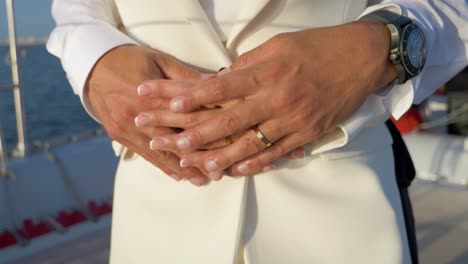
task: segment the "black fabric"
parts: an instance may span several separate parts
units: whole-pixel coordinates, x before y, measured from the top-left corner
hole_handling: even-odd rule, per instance
[[[419,264],[418,256],[418,252],[416,236],[416,231],[412,207],[409,195],[408,194],[408,188],[415,177],[416,173],[410,154],[399,132],[391,120],[387,120],[386,124],[393,139],[392,147],[394,156],[396,180],[399,189],[406,229],[410,253],[413,264]]]
[[[399,187],[409,187],[416,174],[414,166],[409,152],[404,142],[400,133],[395,126],[391,120],[386,121],[386,126],[387,126],[393,139],[393,143],[392,148],[393,148],[395,165],[395,170],[397,181]]]
[[[416,234],[415,224],[413,215],[413,211],[407,187],[399,187],[400,194],[402,205],[403,213],[405,220],[405,224],[411,259],[413,264],[419,264],[418,256],[418,252]]]

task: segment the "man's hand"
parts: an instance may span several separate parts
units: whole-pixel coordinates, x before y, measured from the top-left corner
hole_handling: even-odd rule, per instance
[[[164,126],[178,128],[182,130],[188,129],[214,117],[228,110],[235,105],[241,102],[241,100],[232,100],[215,106],[207,107],[202,107],[189,113],[174,113],[167,109],[155,109],[140,113],[137,118],[136,126],[148,128]],[[196,83],[191,84],[187,82],[183,83],[172,80],[159,79],[157,80],[150,80],[143,83],[146,88],[144,93],[139,95],[156,98],[170,98],[175,96],[180,93],[180,89],[190,90]],[[212,142],[207,145],[200,147],[203,151],[197,151],[193,158],[197,161],[201,161],[218,149],[230,146],[234,142],[245,136],[246,133],[251,133],[251,131],[243,131],[226,138]],[[150,145],[151,149],[173,152],[180,152],[175,142],[176,141],[177,133],[165,134],[162,136],[156,136],[151,140]],[[181,167],[196,166],[206,174],[213,180],[220,180],[224,174],[217,171],[213,173],[207,172],[202,163],[192,162],[187,164],[187,160],[182,160]],[[301,146],[280,158],[281,159],[299,159],[305,156],[304,150]],[[233,176],[237,175],[230,167],[223,173]],[[272,169],[273,164],[268,164],[262,169],[265,171]],[[243,155],[242,152],[237,155]]]
[[[152,109],[168,109],[168,99],[160,98],[139,97],[137,92],[143,93],[145,88],[139,87],[138,92],[136,87],[144,81],[150,79],[173,79],[180,84],[193,83],[204,77],[200,73],[188,67],[169,55],[146,48],[132,45],[118,47],[108,52],[98,61],[89,77],[85,91],[97,117],[102,123],[111,138],[122,144],[159,168],[177,181],[183,178],[189,179],[193,184],[199,186],[206,182],[206,176],[196,168],[181,168],[179,164],[180,158],[172,152],[150,150],[149,145],[150,139],[157,135],[172,134],[178,132],[173,129],[161,127],[149,128],[139,128],[135,126],[135,118],[138,113]]]
[[[280,34],[254,50],[243,55],[231,66],[231,71],[220,76],[197,84],[192,90],[174,86],[173,93],[180,93],[170,101],[170,109],[174,113],[165,115],[165,120],[172,120],[203,105],[235,99],[242,99],[242,101],[213,118],[187,129],[176,137],[158,136],[171,142],[183,151],[194,151],[202,145],[256,126],[273,145],[268,149],[252,130],[228,147],[202,154],[196,151],[183,156],[182,163],[187,165],[200,164],[209,172],[217,172],[234,165],[235,174],[252,175],[261,171],[264,166],[299,146],[312,142],[322,134],[346,119],[357,110],[369,94],[384,86],[396,77],[396,71],[388,58],[390,36],[387,27],[382,23],[370,20],[363,20],[339,26]],[[159,125],[166,126],[162,121]]]

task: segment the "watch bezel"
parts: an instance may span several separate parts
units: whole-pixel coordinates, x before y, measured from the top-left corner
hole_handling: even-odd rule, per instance
[[[421,67],[416,67],[412,64],[409,56],[408,45],[408,40],[411,34],[417,31],[423,36],[423,46],[426,50],[426,41],[424,37],[424,34],[415,23],[411,23],[404,27],[401,33],[400,49],[401,63],[405,69],[407,73],[411,75],[411,77],[418,75],[422,70],[424,68],[426,57],[425,53],[421,54],[422,58],[422,62]]]

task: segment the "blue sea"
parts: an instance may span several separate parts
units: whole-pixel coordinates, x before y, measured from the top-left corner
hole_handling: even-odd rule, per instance
[[[28,142],[39,141],[47,141],[59,136],[67,136],[90,130],[96,129],[101,126],[90,118],[84,110],[78,96],[74,94],[58,59],[48,53],[44,45],[19,47],[19,61],[20,79],[23,90],[23,96],[26,118],[27,138]],[[12,91],[2,91],[0,95],[0,124],[3,130],[7,147],[10,151],[16,144],[15,115]],[[0,45],[0,86],[11,83],[11,74],[8,62],[8,47]]]

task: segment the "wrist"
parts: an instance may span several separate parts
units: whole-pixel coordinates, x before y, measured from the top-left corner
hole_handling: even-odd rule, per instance
[[[354,22],[360,26],[362,31],[361,37],[363,38],[364,45],[363,52],[368,53],[363,55],[369,59],[368,63],[371,69],[374,69],[372,83],[369,87],[369,93],[372,93],[387,85],[398,77],[398,73],[396,68],[389,58],[391,35],[390,31],[384,23],[373,19],[365,18],[358,21]]]
[[[398,73],[396,68],[389,58],[390,45],[391,39],[391,35],[390,31],[386,25],[382,22],[372,19],[362,19],[362,22],[370,29],[369,36],[371,38],[373,38],[374,47],[378,50],[379,58],[381,59],[376,60],[379,64],[382,70],[380,77],[377,81],[375,86],[373,92],[385,86],[394,80],[398,77]]]

